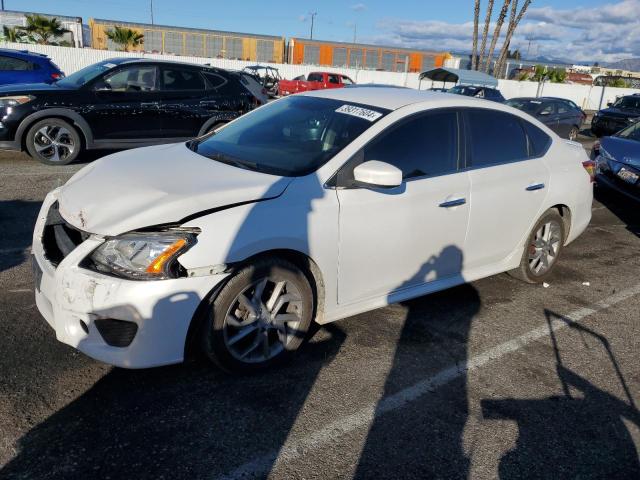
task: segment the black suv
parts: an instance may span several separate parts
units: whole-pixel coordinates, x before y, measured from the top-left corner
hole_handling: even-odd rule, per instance
[[[51,85],[41,84],[30,84],[0,87],[0,149],[25,150],[34,158],[46,164],[64,165],[73,162],[84,149],[117,149],[183,141],[206,133],[256,107],[261,103],[243,84],[239,74],[205,66],[145,59],[119,58],[93,64]]]
[[[592,120],[591,131],[598,137],[612,135],[632,124],[640,120],[640,94],[634,94],[618,98],[614,103],[607,103],[609,108],[603,109],[596,113]]]

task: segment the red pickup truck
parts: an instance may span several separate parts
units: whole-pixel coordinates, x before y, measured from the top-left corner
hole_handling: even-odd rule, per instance
[[[340,74],[325,72],[313,72],[308,74],[306,79],[302,76],[292,80],[287,80],[283,79],[279,81],[278,88],[278,95],[284,96],[306,91],[333,88],[341,88],[355,83],[347,76]]]

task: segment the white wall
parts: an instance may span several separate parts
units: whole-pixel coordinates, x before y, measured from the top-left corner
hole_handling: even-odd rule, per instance
[[[209,63],[215,67],[238,70],[256,62],[221,59],[126,52],[62,47],[43,45],[30,45],[0,42],[1,48],[25,49],[46,54],[68,75],[90,64],[113,57],[143,57],[188,62],[202,64]],[[596,110],[605,106],[607,102],[613,101],[617,96],[634,93],[640,93],[640,90],[621,88],[588,86],[573,84],[557,84],[547,83],[540,85],[535,82],[508,80],[499,80],[499,88],[506,99],[523,96],[548,96],[555,96],[570,99],[586,110]],[[374,83],[404,86],[415,88],[419,87],[418,73],[408,73],[385,72],[344,68],[321,67],[309,65],[268,64],[278,68],[282,76],[289,79],[318,70],[337,72],[348,75],[357,83]],[[442,88],[442,82],[434,82],[423,80],[420,87],[425,90],[433,86]],[[454,84],[447,84],[448,88]]]

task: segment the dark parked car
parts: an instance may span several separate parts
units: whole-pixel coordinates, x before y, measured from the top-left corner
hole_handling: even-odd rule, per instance
[[[553,98],[542,97],[540,98],[514,98],[506,101],[506,104],[530,114],[547,126],[561,137],[573,140],[577,137],[586,116],[583,111],[572,102],[568,100]]]
[[[596,181],[598,186],[608,187],[636,200],[640,201],[640,121],[609,137],[603,137],[595,148],[596,160]]]
[[[468,96],[499,102],[504,102],[505,99],[499,90],[493,88],[485,87],[474,86],[464,85],[457,85],[446,91],[450,93]]]
[[[0,49],[0,85],[24,83],[43,83],[50,84],[64,77],[64,73],[45,55],[24,50]]]
[[[633,123],[640,120],[640,94],[634,94],[618,98],[614,103],[608,103],[609,108],[603,109],[596,113],[592,121],[591,131],[597,136],[611,135],[619,131]]]
[[[2,121],[0,132],[0,148],[26,151],[34,158],[46,164],[67,164],[75,160],[83,149],[117,149],[183,141],[206,133],[256,107],[261,103],[242,83],[240,74],[204,66],[173,62],[126,58],[103,61],[87,67],[51,85],[35,84],[0,88],[0,114]]]

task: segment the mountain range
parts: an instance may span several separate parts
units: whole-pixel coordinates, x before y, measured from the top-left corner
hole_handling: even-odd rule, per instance
[[[640,58],[630,58],[632,59],[627,59],[616,62],[609,63],[603,64],[604,67],[631,71],[640,72]]]

